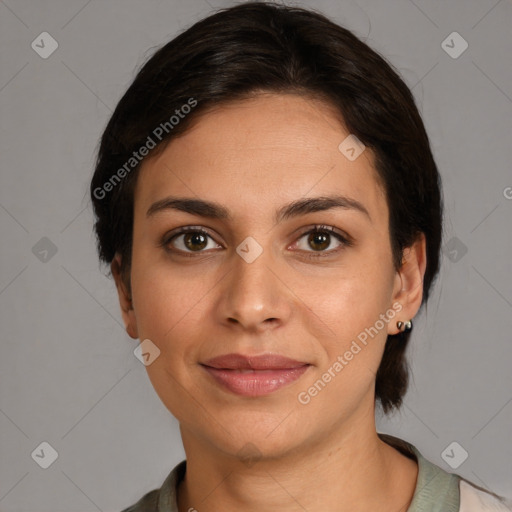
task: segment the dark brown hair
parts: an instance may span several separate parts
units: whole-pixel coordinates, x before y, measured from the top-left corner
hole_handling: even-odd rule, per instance
[[[117,251],[122,255],[122,274],[129,277],[133,223],[133,196],[139,165],[132,154],[152,140],[156,147],[149,152],[159,151],[173,138],[185,132],[207,109],[262,92],[291,93],[323,99],[340,113],[347,129],[374,152],[376,170],[386,194],[390,212],[389,229],[395,267],[400,268],[404,248],[411,246],[420,232],[426,235],[427,263],[423,284],[423,303],[427,300],[432,283],[438,271],[442,226],[442,206],[439,174],[431,152],[429,140],[411,92],[390,64],[351,32],[314,11],[270,3],[252,2],[222,10],[198,22],[162,47],[145,63],[119,102],[102,136],[90,191],[96,217],[95,227],[100,259],[109,264]],[[408,371],[405,352],[410,332],[388,336],[384,353],[376,378],[375,394],[385,413],[400,406],[408,384]]]

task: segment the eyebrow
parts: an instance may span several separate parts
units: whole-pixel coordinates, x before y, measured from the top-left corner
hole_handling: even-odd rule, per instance
[[[309,198],[304,198],[297,200],[285,205],[277,210],[273,219],[277,223],[287,219],[316,212],[339,208],[353,210],[357,211],[365,215],[371,221],[370,215],[367,209],[357,200],[340,195],[333,196],[324,196]],[[218,203],[199,199],[169,196],[152,204],[147,211],[146,217],[151,217],[159,212],[169,210],[175,210],[206,218],[232,221],[233,219],[228,209]]]

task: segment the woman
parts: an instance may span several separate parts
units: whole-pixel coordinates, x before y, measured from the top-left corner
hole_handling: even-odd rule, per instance
[[[408,380],[405,352],[415,314],[426,301],[438,270],[442,214],[440,181],[425,129],[410,91],[385,60],[345,29],[314,12],[272,4],[247,3],[207,17],[161,48],[143,67],[119,103],[103,135],[91,188],[100,257],[111,266],[128,335],[141,340],[140,352],[151,382],[163,403],[179,421],[186,459],[173,469],[160,489],[149,492],[125,512],[159,511],[343,511],[510,510],[503,500],[428,462],[412,444],[376,432],[375,407],[379,403],[385,413],[400,407]]]

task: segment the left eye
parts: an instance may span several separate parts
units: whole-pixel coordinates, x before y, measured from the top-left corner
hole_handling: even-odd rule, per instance
[[[319,226],[303,234],[296,244],[299,249],[309,252],[326,253],[336,252],[340,246],[349,245],[349,241],[342,235],[336,232],[330,227]],[[327,250],[336,239],[338,243],[337,247],[328,251]],[[301,246],[300,240],[305,240],[305,244]]]

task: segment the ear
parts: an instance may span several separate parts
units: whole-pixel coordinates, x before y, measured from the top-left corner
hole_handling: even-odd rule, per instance
[[[405,248],[403,252],[402,263],[400,269],[396,272],[393,293],[393,303],[399,302],[402,308],[396,316],[397,321],[405,322],[412,319],[417,313],[421,305],[423,294],[423,283],[426,266],[426,242],[425,235],[421,233],[411,247]],[[397,334],[399,330],[396,325],[395,321],[388,323],[388,334]]]
[[[121,273],[121,255],[117,252],[111,263],[111,271],[115,281],[119,299],[122,315],[125,325],[126,330],[129,336],[134,339],[138,338],[135,313],[133,307],[130,293],[126,285],[123,280]]]

